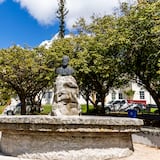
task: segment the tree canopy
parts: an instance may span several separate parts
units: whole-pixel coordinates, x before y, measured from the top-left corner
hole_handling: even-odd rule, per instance
[[[160,6],[160,1],[150,3],[146,2],[139,3],[138,5],[132,7],[130,10],[129,14],[126,15],[119,18],[119,31],[124,38],[123,42],[124,52],[123,56],[124,58],[124,63],[126,66],[126,72],[131,75],[149,91],[156,103],[159,107],[160,109],[160,76],[158,73],[159,68],[158,67],[158,62],[160,58],[160,14],[159,10]]]
[[[57,51],[62,54],[66,54],[70,56],[72,64],[76,70],[76,75],[79,85],[82,90],[86,92],[86,95],[90,95],[86,91],[90,92],[94,91],[100,95],[101,102],[104,103],[104,99],[109,90],[114,87],[118,87],[127,83],[129,79],[133,79],[140,83],[149,91],[156,103],[160,106],[159,91],[159,69],[158,65],[160,57],[159,48],[159,29],[160,31],[159,8],[160,2],[158,1],[151,3],[143,2],[133,6],[122,8],[124,13],[119,16],[115,15],[107,16],[100,17],[92,16],[92,21],[90,25],[86,24],[85,19],[81,18],[74,26],[78,33],[78,35],[68,39],[68,40],[57,41],[57,46],[54,42],[51,50]]]
[[[46,59],[44,58],[44,54],[43,50],[39,48],[37,49],[26,49],[15,46],[12,47],[7,49],[2,49],[0,52],[0,80],[4,83],[5,83],[6,87],[11,89],[15,91],[19,97],[22,104],[21,114],[26,114],[26,100],[29,99],[32,103],[35,99],[35,96],[45,87],[47,87],[49,82],[51,79],[53,73],[50,71],[52,71],[47,65]]]
[[[59,53],[58,57],[62,57],[64,54],[68,55],[71,59],[71,64],[74,68],[76,72],[75,73],[76,78],[78,82],[82,94],[84,94],[86,98],[94,91],[98,95],[100,95],[99,101],[102,102],[102,106],[104,107],[105,98],[111,88],[120,86],[122,84],[126,83],[127,76],[123,76],[121,68],[121,59],[119,50],[121,46],[116,40],[117,35],[116,26],[116,19],[112,16],[105,16],[102,18],[93,17],[93,23],[88,25],[81,19],[74,28],[81,28],[81,33],[77,36],[71,36],[70,38],[60,39],[53,42],[52,47],[48,50],[55,54]],[[98,103],[92,102],[96,107],[97,104]]]

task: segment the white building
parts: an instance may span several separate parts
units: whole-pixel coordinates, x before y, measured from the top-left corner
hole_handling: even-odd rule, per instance
[[[145,100],[146,102],[146,104],[155,104],[155,103],[152,97],[149,93],[143,86],[139,85],[136,83],[132,82],[132,84],[131,82],[128,88],[128,86],[123,88],[112,90],[111,89],[109,93],[107,97],[106,95],[105,103],[106,103],[112,100],[117,99],[128,99],[125,94],[124,91],[127,89],[132,89],[134,92],[134,94],[132,98],[134,100]],[[50,91],[47,91],[44,95],[42,99],[42,105],[47,104],[52,104],[54,99],[54,94],[53,90],[48,90]],[[79,101],[79,103],[82,104],[86,104],[86,102],[80,94]]]
[[[134,92],[134,94],[132,98],[134,100],[145,100],[146,102],[146,104],[155,104],[155,103],[152,97],[148,91],[142,86],[137,84],[138,83],[131,82],[129,88],[132,89]],[[116,99],[121,99],[125,98],[127,99],[126,95],[124,94],[124,90],[127,88],[123,89],[125,88],[121,89],[118,89],[113,91],[113,90],[109,92],[109,94],[106,98],[106,102]]]
[[[42,105],[47,104],[53,104],[54,96],[54,92],[51,88],[50,90],[47,90],[43,96],[42,100],[41,104],[42,102]]]

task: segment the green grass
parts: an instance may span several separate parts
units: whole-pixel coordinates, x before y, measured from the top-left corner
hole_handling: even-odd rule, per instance
[[[159,109],[155,108],[151,108],[150,111],[152,113],[154,113]]]
[[[6,106],[0,106],[0,113],[1,115],[4,110]]]
[[[42,106],[43,108],[43,112],[42,110],[40,114],[45,115],[49,115],[47,114],[51,113],[52,107],[52,105],[48,104]]]
[[[48,104],[42,106],[43,108],[43,112],[42,110],[40,114],[43,115],[49,115],[47,114],[51,113],[52,107],[52,105]],[[87,107],[86,105],[81,105],[82,114],[85,113],[87,113]],[[92,112],[94,109],[93,105],[89,105],[89,111],[88,112]]]
[[[87,107],[84,103],[82,106],[81,104],[81,110],[82,114],[83,114],[87,113]],[[88,113],[92,112],[93,112],[94,108],[94,106],[93,105],[89,105],[89,108]]]
[[[43,112],[42,110],[40,114],[43,115],[49,115],[47,114],[51,113],[52,107],[52,105],[48,104],[42,106],[43,108]],[[87,106],[85,105],[81,105],[82,114],[85,113],[87,113]],[[94,108],[92,105],[89,105],[89,112],[92,112]]]

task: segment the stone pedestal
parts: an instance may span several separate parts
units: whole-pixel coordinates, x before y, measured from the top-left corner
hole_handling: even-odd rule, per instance
[[[133,133],[139,132],[140,127],[143,125],[143,121],[138,119],[124,118],[103,117],[89,116],[61,116],[63,117],[55,116],[0,116],[0,131],[2,131],[1,144],[1,151],[6,154],[15,156],[19,156],[33,154],[53,153],[53,158],[55,154],[63,151],[63,153],[69,153],[70,151],[74,151],[78,152],[87,149],[91,150],[98,149],[100,152],[102,149],[104,155],[107,149],[113,148],[126,149],[133,151],[133,146],[131,136],[132,132]],[[88,156],[94,157],[93,152],[88,152]]]
[[[74,77],[70,75],[71,76],[61,76],[59,75],[56,79],[55,85],[54,90],[55,88],[54,95],[54,100],[52,110],[52,114],[50,114],[56,116],[65,115],[79,115],[80,111],[80,107],[78,102],[79,90],[78,86]]]

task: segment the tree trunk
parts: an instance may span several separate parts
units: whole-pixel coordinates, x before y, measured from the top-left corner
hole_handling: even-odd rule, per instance
[[[19,95],[21,103],[21,115],[26,115],[26,107],[25,98],[26,100],[25,96]]]
[[[154,95],[151,94],[158,108],[158,112],[160,116],[160,99],[157,95],[153,94]]]
[[[105,93],[101,93],[101,98],[102,110],[102,114],[105,114],[105,107],[104,109],[105,103],[105,96],[106,94]]]
[[[87,105],[86,103],[87,107],[87,114],[89,111],[89,92],[85,93],[87,94],[86,97],[86,101]]]
[[[154,100],[158,108],[158,111],[160,115],[160,95],[156,93],[158,92],[156,91],[150,87],[148,85],[146,88],[149,92]]]

